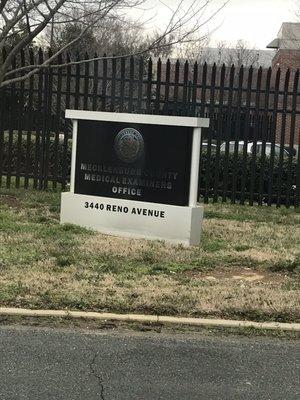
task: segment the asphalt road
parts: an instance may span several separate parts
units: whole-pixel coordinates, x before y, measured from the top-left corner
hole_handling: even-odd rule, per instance
[[[289,340],[204,337],[198,334],[168,334],[103,331],[56,330],[48,328],[14,327],[1,326],[0,331],[0,400],[46,400],[50,399],[75,400],[147,399],[180,400],[206,399],[229,400],[237,399],[274,400],[295,400],[300,398],[299,377],[299,342]]]

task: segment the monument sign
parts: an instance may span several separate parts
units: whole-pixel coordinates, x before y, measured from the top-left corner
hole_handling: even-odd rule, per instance
[[[201,129],[208,126],[208,119],[197,118],[84,111],[76,110],[66,110],[66,117],[73,119],[73,137],[70,192],[62,194],[61,213],[61,221],[88,227],[107,234],[158,239],[189,245],[199,244],[204,207],[197,206],[197,198]]]

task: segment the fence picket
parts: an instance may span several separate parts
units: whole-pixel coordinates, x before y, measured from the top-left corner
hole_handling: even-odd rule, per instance
[[[236,201],[237,179],[239,178],[240,172],[238,164],[239,146],[239,137],[241,125],[241,115],[242,91],[244,76],[244,68],[245,67],[241,66],[239,71],[238,80],[237,96],[236,121],[235,127],[234,138],[235,143],[234,144],[233,167],[234,172],[232,179],[232,185],[231,202],[233,205]]]
[[[217,119],[217,132],[216,153],[214,171],[214,177],[213,202],[217,202],[219,193],[218,191],[219,189],[219,183],[220,161],[220,157],[221,135],[222,129],[223,109],[224,95],[225,77],[226,69],[225,64],[223,64],[221,69],[220,84],[220,88],[219,103]]]
[[[263,189],[265,173],[266,161],[266,156],[267,126],[268,115],[269,103],[269,98],[270,90],[271,76],[272,70],[270,67],[267,72],[266,84],[265,89],[264,103],[263,107],[264,107],[263,119],[262,130],[262,142],[260,160],[261,161],[260,166],[259,181],[258,204],[261,205],[263,204],[264,191]]]
[[[53,177],[53,181],[52,183],[53,189],[57,189],[58,173],[58,163],[59,141],[60,125],[61,109],[61,103],[62,81],[62,69],[58,67],[57,71],[57,75],[56,96],[55,119],[54,142],[54,154]],[[62,64],[63,61],[61,53],[58,57],[58,64]]]
[[[260,67],[258,71],[257,79],[256,84],[255,107],[255,124],[253,138],[252,154],[251,161],[250,184],[250,192],[249,205],[253,205],[254,202],[255,192],[256,166],[257,160],[256,161],[257,151],[258,130],[259,126],[259,114],[260,102],[262,78],[262,68]]]
[[[206,101],[206,95],[207,75],[207,66],[206,62],[205,62],[202,68],[202,78],[200,87],[201,89],[200,111],[200,117],[205,117]],[[202,187],[202,182],[203,172],[201,168],[199,177],[200,177],[198,185],[198,191],[199,195],[204,195],[205,190],[205,186],[203,189]],[[202,132],[201,138],[200,157],[201,161],[203,158],[203,139],[207,130],[203,129]]]
[[[116,68],[117,70],[116,62],[116,58],[114,57],[111,62],[112,66],[111,81],[111,95],[110,110],[111,112],[115,111],[115,107],[116,89]]]
[[[38,75],[38,85],[37,108],[37,113],[35,133],[35,148],[34,171],[34,177],[33,186],[36,190],[39,186],[40,175],[41,155],[40,144],[42,121],[43,98],[44,78],[44,73],[43,69],[40,69]],[[38,64],[41,65],[44,59],[42,51],[40,47],[38,54]]]
[[[165,89],[164,104],[165,114],[169,115],[170,113],[169,101],[170,93],[170,81],[171,65],[170,61],[168,58],[166,66]],[[173,112],[172,113],[173,115]]]
[[[142,57],[140,57],[139,60],[138,82],[138,86],[137,103],[136,108],[138,113],[141,113],[142,109],[143,95],[143,83],[144,65],[144,61]]]
[[[20,172],[21,156],[22,151],[23,133],[23,129],[22,125],[23,121],[22,115],[24,112],[24,81],[21,81],[19,85],[19,94],[17,110],[18,129],[17,138],[17,147],[16,168],[16,172],[15,176],[16,178],[15,187],[18,188],[20,187],[20,176],[21,170]],[[23,48],[20,53],[20,61],[21,67],[25,67],[25,54]]]
[[[250,109],[251,99],[251,93],[253,77],[253,67],[251,66],[248,71],[247,83],[246,102],[246,106],[245,125],[243,149],[242,161],[242,165],[247,166],[248,148],[248,142],[249,138],[251,113]],[[247,172],[247,168],[243,167],[241,174],[241,189],[240,187],[241,194],[240,203],[243,205],[245,201],[246,193],[245,194],[246,186]]]
[[[121,60],[121,66],[120,85],[120,91],[119,100],[119,104],[118,108],[119,112],[123,112],[125,108],[126,111],[124,95],[125,93],[125,76],[126,60],[127,59],[123,58]]]
[[[30,166],[30,162],[32,142],[32,136],[33,114],[33,104],[34,96],[33,92],[34,88],[35,77],[33,74],[29,79],[28,95],[27,110],[25,119],[27,123],[26,142],[25,168],[24,187],[28,188],[29,184]],[[32,49],[29,49],[29,61],[32,66],[34,62],[34,54]]]
[[[178,113],[178,103],[179,85],[179,80],[180,68],[180,64],[179,60],[177,60],[175,66],[175,75],[174,88],[174,92],[173,105],[174,103],[173,110],[174,114],[177,115]]]
[[[202,77],[201,88],[201,92],[200,111],[200,115],[201,117],[205,117],[206,98],[206,94],[207,76],[207,63],[205,62],[202,69]]]
[[[103,68],[102,85],[102,92],[101,96],[102,98],[101,105],[101,109],[102,111],[106,111],[106,106],[107,88],[108,70],[108,61],[106,57],[106,54],[104,54],[103,64]]]
[[[274,172],[275,150],[275,146],[277,126],[278,108],[279,95],[280,83],[281,71],[282,70],[278,69],[276,74],[274,91],[273,116],[273,122],[271,135],[271,143],[270,164],[269,173],[268,196],[268,203],[269,207],[272,203],[273,199],[273,193],[274,187],[273,183],[274,179]]]
[[[232,110],[233,102],[234,86],[235,72],[235,68],[233,64],[230,69],[229,83],[228,98],[227,112],[226,131],[225,153],[224,156],[225,161],[224,162],[224,170],[223,175],[224,179],[223,184],[223,188],[222,201],[226,203],[228,195],[229,165],[229,143],[231,135],[232,121]]]
[[[13,147],[14,131],[14,127],[15,121],[17,117],[16,106],[18,102],[17,99],[16,88],[16,84],[12,84],[10,91],[9,111],[9,115],[8,122],[9,120],[8,139],[7,164],[6,187],[11,188],[11,179],[13,175],[12,173],[13,157]],[[17,68],[16,67],[16,57],[14,57],[12,64],[13,69]],[[15,74],[12,76],[15,77]]]
[[[130,58],[129,74],[129,78],[128,97],[129,97],[128,104],[128,111],[130,114],[133,110],[133,106],[134,88],[134,58],[132,55]]]
[[[188,94],[189,75],[189,64],[187,60],[184,65],[184,71],[183,90],[183,104],[182,115],[187,116],[188,114],[189,99]]]
[[[146,111],[147,113],[151,113],[151,107],[152,89],[152,65],[152,60],[150,57],[148,64],[148,70],[147,89],[147,94],[146,107]]]
[[[158,114],[160,113],[160,105],[161,87],[161,68],[162,62],[161,64],[161,60],[159,57],[157,64],[157,70],[156,89],[156,93],[155,108],[155,113]]]
[[[89,109],[88,105],[89,95],[89,83],[90,67],[90,63],[85,63],[84,66],[84,84],[83,103],[83,108],[84,110],[88,110]],[[84,59],[88,59],[89,57],[88,53],[85,53],[84,58]]]
[[[51,115],[52,101],[52,87],[53,75],[53,71],[51,68],[45,70],[44,76],[45,78],[44,82],[43,119],[43,124],[41,140],[41,153],[40,184],[39,189],[48,189],[49,162],[49,158],[50,136],[50,122],[49,120]],[[48,56],[50,58],[52,54],[50,49]]]
[[[286,203],[286,207],[290,207],[291,202],[292,188],[292,166],[293,154],[294,142],[296,127],[296,116],[297,106],[298,94],[297,89],[298,91],[299,77],[299,68],[297,70],[294,77],[293,88],[292,103],[291,116],[291,121],[289,135],[289,148],[288,146],[289,154],[288,158],[287,177],[287,184]]]
[[[0,89],[0,95],[2,99],[0,109],[0,187],[1,189],[3,178],[4,173],[3,168],[4,149],[5,137],[4,139],[5,134],[5,127],[4,118],[6,107],[6,91],[4,88]]]
[[[277,179],[277,207],[281,207],[282,193],[282,177],[284,157],[285,132],[286,126],[287,114],[288,94],[290,78],[290,71],[289,69],[286,71],[284,83],[283,105],[283,110],[281,118],[280,144],[279,165]]]
[[[7,96],[7,89],[3,87],[0,91],[1,100],[0,105],[0,188],[2,185],[3,177],[4,173],[3,168],[4,149],[5,137],[4,138],[5,132],[5,125],[4,118],[7,113],[6,114],[7,100],[6,102]],[[6,49],[4,48],[3,47],[1,56],[3,61],[3,63],[6,58]]]
[[[98,91],[99,73],[99,62],[98,60],[94,60],[93,65],[93,79],[92,98],[92,110],[95,111],[97,110],[97,95]],[[95,53],[93,58],[97,58],[98,57],[97,53]]]
[[[211,156],[212,134],[214,127],[211,127],[207,140],[207,160],[206,167],[205,182],[205,186],[204,203],[208,203],[209,199],[211,183],[212,170],[211,165]],[[210,94],[209,113],[210,123],[213,124],[214,114],[215,91],[216,81],[216,64],[214,64],[212,68],[211,79]]]
[[[75,67],[75,91],[74,102],[75,108],[76,110],[80,108],[80,99],[81,95],[80,90],[81,72],[81,64],[76,64]],[[77,51],[76,57],[76,61],[80,61],[80,56],[78,52]]]
[[[68,173],[67,168],[68,170],[67,158],[68,146],[69,134],[69,130],[66,123],[65,122],[65,126],[63,142],[63,149],[61,163],[62,161],[61,179],[62,189],[64,190],[66,186],[67,177]],[[66,83],[65,104],[65,109],[69,109],[70,107],[70,96],[71,78],[72,68],[69,64],[66,69]],[[71,63],[70,62],[70,56],[67,52],[67,64]]]
[[[294,205],[297,210],[300,204],[300,150],[299,152],[300,146],[300,133],[298,128],[298,143],[297,141],[298,147],[298,152],[295,176],[295,199]]]

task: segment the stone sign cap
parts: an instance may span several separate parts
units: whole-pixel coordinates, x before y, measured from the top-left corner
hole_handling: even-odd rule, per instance
[[[176,126],[196,128],[209,128],[209,120],[210,119],[206,118],[175,116],[154,115],[144,114],[122,113],[106,112],[94,111],[72,110],[66,110],[65,117],[76,120],[88,120],[114,122],[129,123],[146,124],[159,125]]]

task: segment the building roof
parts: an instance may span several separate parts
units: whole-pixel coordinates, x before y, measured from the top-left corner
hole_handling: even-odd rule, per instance
[[[277,38],[267,45],[267,48],[276,49],[300,50],[300,23],[294,23],[287,22],[283,23],[279,31]]]

